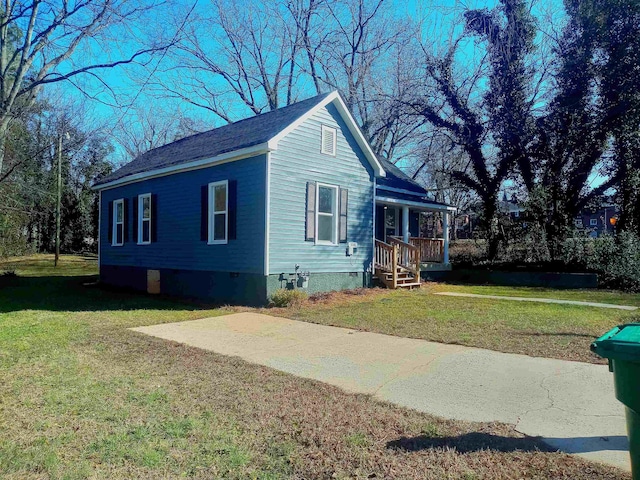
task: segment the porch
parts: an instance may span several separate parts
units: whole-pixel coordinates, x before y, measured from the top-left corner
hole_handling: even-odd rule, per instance
[[[453,208],[449,206],[432,202],[419,202],[412,199],[403,202],[396,198],[376,197],[376,216],[374,264],[374,274],[388,289],[420,287],[420,272],[426,270],[437,271],[450,270],[449,255],[449,215]]]

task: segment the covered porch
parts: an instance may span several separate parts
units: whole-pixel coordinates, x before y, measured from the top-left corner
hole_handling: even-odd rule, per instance
[[[449,233],[450,215],[455,209],[450,206],[428,201],[414,197],[410,199],[402,198],[395,191],[395,195],[376,195],[375,234],[375,247],[374,274],[389,288],[409,288],[418,287],[420,283],[420,272],[425,270],[438,271],[450,270],[449,255]]]
[[[427,190],[395,165],[385,159],[381,159],[387,176],[377,179],[375,190],[375,226],[374,276],[389,288],[412,288],[420,286],[420,272],[426,270],[450,270],[449,257],[449,215],[456,211],[455,207],[432,200]]]

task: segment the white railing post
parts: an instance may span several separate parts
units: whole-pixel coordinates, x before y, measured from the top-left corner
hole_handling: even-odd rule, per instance
[[[449,263],[449,231],[448,212],[444,212],[443,217],[443,261],[444,265]]]

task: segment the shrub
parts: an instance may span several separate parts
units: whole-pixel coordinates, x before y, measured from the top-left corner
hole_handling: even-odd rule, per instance
[[[599,274],[600,285],[604,287],[640,292],[640,237],[630,232],[621,232],[617,237],[607,236],[594,239],[588,238],[572,238],[564,242],[562,250],[563,260],[566,264],[580,265]]]
[[[295,289],[279,289],[274,292],[271,296],[270,301],[270,306],[275,307],[281,307],[298,306],[304,302],[307,298],[307,293],[301,290]]]
[[[449,250],[450,262],[457,264],[477,264],[486,261],[486,242],[482,240],[462,239],[462,240],[451,241]]]

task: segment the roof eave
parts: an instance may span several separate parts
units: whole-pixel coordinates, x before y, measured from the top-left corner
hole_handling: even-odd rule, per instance
[[[133,174],[108,182],[91,186],[91,190],[96,191],[104,190],[142,181],[149,179],[173,174],[186,171],[200,169],[219,164],[243,159],[262,154],[271,151],[267,143],[263,143],[257,145],[237,150],[206,158],[171,166]]]

